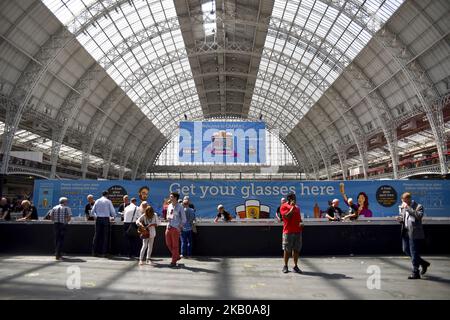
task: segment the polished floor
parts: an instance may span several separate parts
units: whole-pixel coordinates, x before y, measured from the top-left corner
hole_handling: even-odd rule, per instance
[[[169,268],[169,258],[154,257],[154,265],[138,266],[137,262],[120,257],[102,258],[79,256],[71,256],[62,261],[57,261],[51,256],[0,255],[0,299],[197,299],[404,299],[450,299],[450,256],[432,256],[424,257],[432,263],[427,273],[421,280],[407,280],[410,270],[410,261],[404,256],[363,256],[309,257],[301,258],[300,263],[303,274],[293,273],[291,265],[287,274],[281,272],[283,264],[281,258],[225,258],[219,257],[182,259],[178,268]]]

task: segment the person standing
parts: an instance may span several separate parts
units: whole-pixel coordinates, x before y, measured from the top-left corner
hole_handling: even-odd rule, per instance
[[[181,259],[179,251],[180,234],[182,227],[186,222],[186,218],[182,206],[178,203],[179,195],[177,192],[172,192],[169,197],[170,203],[167,209],[167,218],[168,222],[167,227],[165,234],[166,245],[171,253],[172,261],[171,259],[170,267],[176,267],[177,261]]]
[[[195,219],[195,213],[194,209],[190,207],[189,200],[185,198],[183,201],[183,209],[186,217],[186,221],[183,225],[181,235],[181,257],[187,258],[192,256],[192,244],[193,230],[193,226]]]
[[[125,208],[130,205],[129,197],[128,195],[124,195],[123,198],[123,203],[119,205],[118,212],[119,213],[121,217],[121,221],[124,221],[124,216]]]
[[[68,206],[68,199],[65,197],[61,197],[59,200],[59,205],[55,206],[51,211],[50,215],[51,219],[54,223],[55,245],[55,256],[56,260],[62,260],[62,251],[67,223],[71,220],[72,215],[71,210]]]
[[[421,258],[420,255],[421,243],[425,236],[422,224],[422,220],[424,212],[424,209],[422,205],[412,200],[411,193],[406,192],[401,196],[402,203],[399,209],[400,216],[396,218],[401,224],[402,245],[404,253],[410,257],[412,262],[412,273],[407,279],[420,279],[420,274],[424,275],[430,265],[430,263]],[[423,267],[419,274],[419,266]]]
[[[184,201],[188,201],[188,204],[189,208],[193,209],[195,213],[195,207],[194,205],[190,200],[189,196],[184,196],[183,201],[184,204]]]
[[[93,241],[93,247],[92,252],[94,256],[99,256],[106,257],[107,252],[109,247],[110,229],[110,221],[114,219],[116,213],[114,207],[112,203],[108,198],[108,191],[103,191],[100,199],[96,200],[92,208],[91,214],[95,217],[95,233]]]
[[[38,220],[38,216],[36,207],[34,205],[33,206],[29,200],[24,200],[21,202],[22,210],[22,218],[16,220],[19,221],[34,220]]]
[[[137,237],[137,229],[135,224],[137,220],[137,218],[142,214],[136,204],[137,201],[136,198],[131,198],[131,202],[125,209],[123,219],[124,217],[124,223],[123,228],[126,245],[125,255],[126,255],[131,259],[133,259],[135,248],[134,244]],[[129,231],[131,227],[136,229],[133,231]]]
[[[156,237],[156,228],[159,223],[159,220],[156,213],[155,213],[153,208],[149,204],[146,208],[144,213],[137,219],[136,224],[139,227],[147,229],[149,232],[148,238],[142,238],[142,247],[140,253],[139,265],[144,265],[144,257],[146,250],[147,252],[146,264],[153,264],[151,260],[151,256],[155,237]]]
[[[214,219],[214,223],[217,223],[221,218],[224,222],[228,222],[232,220],[232,217],[230,213],[225,210],[223,205],[221,204],[219,204],[217,208],[218,212],[216,218]]]
[[[88,202],[85,207],[85,213],[86,221],[93,221],[94,219],[94,218],[91,214],[92,208],[95,203],[95,201],[93,195],[89,194],[87,197]]]
[[[338,199],[334,199],[333,201],[332,199],[331,205],[328,209],[326,213],[326,218],[330,221],[340,221],[342,216],[344,212],[342,210],[339,206],[339,201]]]
[[[276,218],[280,223],[282,220],[280,209],[283,204],[286,203],[286,199],[284,197],[280,199],[280,205],[276,210]]]
[[[358,208],[354,203],[352,198],[348,198],[347,201],[348,208],[347,215],[346,215],[341,219],[344,220],[348,219],[351,220],[357,220],[358,218]]]
[[[280,211],[282,216],[283,224],[282,247],[284,254],[284,266],[282,270],[283,273],[288,273],[288,262],[292,252],[294,262],[294,266],[293,271],[297,273],[302,273],[298,266],[298,261],[299,255],[302,245],[302,233],[303,225],[300,214],[300,210],[296,203],[296,195],[292,193],[287,196],[287,202],[281,206]]]
[[[2,197],[0,201],[0,220],[10,221],[11,219],[11,211],[10,206],[6,198]]]

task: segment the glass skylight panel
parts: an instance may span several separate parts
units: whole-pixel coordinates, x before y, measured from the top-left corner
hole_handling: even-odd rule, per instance
[[[371,19],[379,22],[374,31],[373,24],[366,30],[350,16],[344,9],[331,7],[321,1],[309,0],[275,0],[268,32],[264,46],[265,50],[282,52],[289,61],[278,60],[277,55],[271,55],[270,62],[263,58],[261,60],[256,87],[272,92],[276,91],[297,108],[302,108],[303,115],[321,97],[323,93],[337,78],[343,70],[357,55],[364,47],[371,38],[371,33],[378,30],[403,2],[399,0],[392,1],[368,0],[359,4],[371,15]],[[266,85],[271,78],[268,73],[275,74],[297,87],[296,92],[307,96],[307,103],[304,102],[304,98],[286,97],[284,90],[274,90],[279,84]],[[258,111],[253,108],[266,108],[274,103],[269,101],[264,97],[256,97],[257,104],[250,104],[250,114],[259,115]],[[277,30],[279,25],[282,29],[284,25],[293,25],[301,30],[286,36],[285,31]],[[320,77],[314,76],[315,82],[305,76],[305,67]],[[346,9],[354,6],[349,2],[336,2],[332,5],[343,5]],[[296,69],[296,75],[286,71],[286,67],[295,68],[301,63],[301,67]],[[290,121],[288,125],[292,127],[297,124]],[[277,123],[281,124],[282,117],[278,117]],[[360,15],[355,10],[352,14]],[[280,67],[280,63],[288,65]],[[262,77],[263,81],[258,81]]]
[[[204,21],[203,25],[204,31],[206,36],[210,35],[214,33],[216,28],[216,5],[215,0],[211,0],[213,1],[208,1],[202,4],[203,19]]]

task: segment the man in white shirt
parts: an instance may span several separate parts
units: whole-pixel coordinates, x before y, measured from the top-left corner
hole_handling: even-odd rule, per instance
[[[124,236],[126,241],[125,256],[127,255],[132,260],[137,250],[135,250],[137,246],[133,244],[135,244],[137,236],[136,220],[138,219],[141,214],[139,209],[136,203],[136,198],[131,198],[130,204],[125,207],[123,215],[124,219]]]
[[[112,203],[108,198],[108,191],[103,191],[100,199],[96,200],[92,208],[91,213],[95,218],[96,222],[95,227],[95,233],[93,243],[93,248],[92,252],[94,256],[99,256],[106,257],[109,248],[110,230],[110,221],[114,219],[116,214],[114,207]]]

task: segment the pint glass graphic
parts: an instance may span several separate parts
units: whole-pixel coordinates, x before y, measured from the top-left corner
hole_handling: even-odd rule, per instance
[[[212,138],[213,148],[212,152],[213,154],[222,155],[233,155],[234,147],[233,140],[233,136],[232,134],[225,131],[218,131],[213,134]]]
[[[237,206],[235,210],[236,210],[236,214],[242,219],[246,218],[246,214],[245,205],[239,205],[241,206]]]
[[[261,205],[260,208],[259,218],[262,219],[268,219],[270,214],[269,215],[270,210],[269,206],[263,205]]]
[[[259,219],[260,209],[260,202],[257,200],[247,200],[245,204],[246,206],[246,217],[248,218],[255,219]]]

